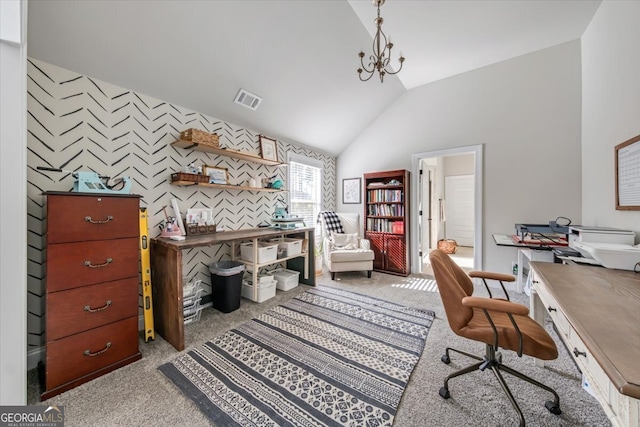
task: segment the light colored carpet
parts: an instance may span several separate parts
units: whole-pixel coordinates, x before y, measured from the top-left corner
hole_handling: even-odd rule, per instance
[[[518,424],[518,417],[491,372],[477,372],[453,379],[449,385],[451,398],[445,401],[437,394],[445,376],[474,362],[454,352],[450,366],[439,361],[446,345],[479,355],[484,354],[484,345],[466,340],[453,334],[449,328],[440,299],[429,277],[419,276],[399,277],[374,272],[370,280],[362,273],[339,273],[335,282],[326,273],[316,281],[323,285],[340,287],[413,307],[433,310],[437,314],[428,336],[425,349],[412,375],[397,412],[394,425],[399,427],[454,426],[513,426]],[[47,400],[46,404],[65,406],[65,426],[207,426],[214,425],[156,368],[181,354],[156,334],[156,340],[145,344],[141,337],[140,346],[143,356],[141,360]],[[505,374],[505,378],[518,402],[529,426],[607,426],[611,425],[597,401],[581,388],[580,373],[550,326],[549,330],[558,344],[560,357],[543,369],[535,367],[531,358],[503,352],[504,363],[552,387],[559,393],[563,413],[558,417],[551,414],[544,408],[544,402],[550,398],[546,392]],[[275,298],[260,304],[243,299],[240,309],[225,315],[210,308],[205,309],[199,322],[186,326],[186,351],[211,339],[306,290],[308,286],[300,286],[288,292],[279,291]],[[28,403],[34,404],[40,401],[36,370],[28,372],[29,390]],[[512,295],[512,299],[528,305],[528,298],[523,295]],[[479,288],[477,294],[485,294]]]

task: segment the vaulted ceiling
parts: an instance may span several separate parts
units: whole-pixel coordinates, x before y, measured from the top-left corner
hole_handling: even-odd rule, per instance
[[[395,45],[391,63],[395,65],[400,52],[407,58],[402,71],[394,76],[386,76],[382,85],[376,76],[366,83],[358,80],[359,50],[371,54],[376,10],[368,0],[329,0],[103,1],[30,0],[28,4],[28,53],[31,57],[227,121],[276,138],[303,144],[337,155],[403,93],[416,87],[528,53],[580,38],[599,5],[601,0],[496,0],[443,1],[389,0],[382,6],[383,29]],[[264,98],[256,112],[233,103],[234,97],[241,87]]]

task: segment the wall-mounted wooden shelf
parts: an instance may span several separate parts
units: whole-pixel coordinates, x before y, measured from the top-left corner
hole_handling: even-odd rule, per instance
[[[172,181],[170,185],[181,186],[195,186],[211,188],[225,190],[237,190],[252,191],[275,192],[282,192],[287,190],[268,188],[259,188],[246,186],[226,184],[219,184],[207,183],[188,181]]]
[[[262,158],[258,156],[227,148],[218,148],[210,146],[206,144],[202,144],[190,141],[178,140],[172,143],[174,146],[185,149],[191,149],[203,152],[211,153],[216,155],[229,157],[252,162],[272,166],[288,166],[288,164]]]

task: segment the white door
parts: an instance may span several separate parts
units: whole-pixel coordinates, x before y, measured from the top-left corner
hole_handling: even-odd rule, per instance
[[[445,235],[447,239],[453,239],[461,246],[474,246],[474,175],[445,176]]]

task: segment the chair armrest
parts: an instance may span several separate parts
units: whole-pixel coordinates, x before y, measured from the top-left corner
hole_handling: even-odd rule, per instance
[[[507,300],[510,300],[509,295],[502,281],[511,282],[516,280],[514,276],[507,274],[483,271],[472,271],[468,273],[469,277],[474,278],[481,278],[489,295],[490,298],[493,298],[491,291],[486,281],[487,279],[491,280],[495,280],[499,282]]]
[[[513,275],[483,271],[472,271],[467,274],[473,278],[483,278],[493,280],[503,281],[508,282],[512,282],[516,280],[516,279]]]
[[[323,240],[323,255],[325,260],[327,260],[329,259],[329,255],[331,251],[331,243],[329,238],[325,237]]]
[[[359,247],[362,249],[370,250],[370,241],[367,239],[360,239],[359,242]]]
[[[529,308],[524,305],[501,299],[496,299],[470,296],[462,298],[462,305],[473,308],[485,309],[491,311],[514,314],[514,315],[529,316]]]

